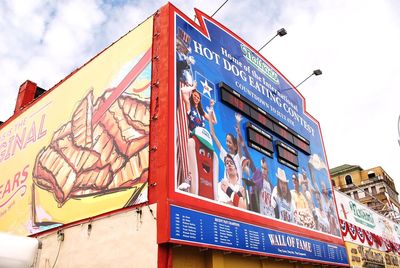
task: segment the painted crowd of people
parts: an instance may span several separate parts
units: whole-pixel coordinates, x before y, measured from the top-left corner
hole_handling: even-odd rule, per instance
[[[314,168],[310,162],[308,166],[310,177],[306,171],[303,167],[300,173],[294,172],[289,176],[287,172],[292,170],[277,166],[276,172],[271,172],[268,157],[262,157],[258,168],[254,162],[241,134],[241,115],[237,114],[231,124],[236,126],[236,133],[225,133],[225,144],[222,144],[215,132],[216,117],[213,108],[203,115],[202,127],[205,127],[205,121],[207,120],[214,146],[219,153],[219,159],[224,167],[224,171],[217,185],[217,195],[213,198],[222,203],[257,212],[264,215],[309,228],[332,234],[339,234],[338,225],[335,218],[336,213],[333,201],[324,182],[320,181],[319,187],[315,175]],[[272,184],[271,175],[276,177],[276,187]],[[289,178],[291,178],[293,189],[289,187]],[[193,109],[187,109],[190,118]],[[211,101],[209,106],[213,107],[215,103]],[[226,116],[223,124],[228,124],[227,120]],[[194,89],[191,94],[197,94]],[[250,179],[245,179],[245,174]],[[252,182],[246,184],[248,180]]]

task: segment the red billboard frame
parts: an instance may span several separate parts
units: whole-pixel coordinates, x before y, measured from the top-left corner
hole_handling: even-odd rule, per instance
[[[150,203],[156,200],[158,201],[158,243],[170,242],[170,214],[169,207],[171,204],[240,221],[273,229],[283,232],[344,246],[343,238],[318,232],[244,211],[216,204],[210,201],[180,193],[175,190],[175,164],[174,117],[175,113],[174,85],[175,81],[174,68],[174,32],[175,14],[178,14],[204,35],[209,36],[204,22],[204,18],[214,23],[219,27],[249,47],[250,45],[230,30],[204,13],[196,9],[196,15],[200,25],[196,24],[187,16],[170,3],[161,8],[159,13],[155,18],[155,37],[153,45],[153,54],[155,58],[159,57],[153,66],[153,74],[156,69],[169,70],[161,75],[153,75],[153,84],[158,86],[157,96],[152,97],[152,107],[157,106],[159,118],[152,122],[151,141],[151,147],[156,150],[150,160],[151,165],[150,178],[156,178],[158,190],[149,189],[149,195]],[[167,126],[167,135],[161,134],[160,127]],[[167,187],[167,194],[163,193],[160,189]],[[318,122],[307,113],[308,116],[320,126]],[[182,242],[182,244],[197,245],[190,243]],[[274,70],[284,77],[275,67]],[[261,54],[257,55],[267,61]],[[157,31],[158,26],[161,31]]]

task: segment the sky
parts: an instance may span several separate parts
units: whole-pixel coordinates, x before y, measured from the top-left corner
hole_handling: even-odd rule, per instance
[[[324,73],[320,76],[313,76],[298,88],[306,100],[306,110],[320,122],[328,161],[330,168],[345,164],[358,165],[365,169],[381,166],[395,181],[400,192],[400,154],[398,122],[400,111],[400,91],[397,87],[400,83],[399,66],[400,58],[400,0],[305,0],[301,1],[285,0],[230,0],[220,10],[214,18],[237,34],[255,49],[259,49],[283,26],[288,32],[287,36],[274,38],[260,53],[275,66],[295,86],[318,68]],[[143,21],[167,2],[152,0],[118,1],[84,0],[42,1],[6,0],[0,2],[0,121],[5,121],[13,114],[19,86],[28,79],[46,89],[50,88],[113,42]],[[211,16],[225,0],[211,0],[196,1],[178,0],[171,2],[191,18],[194,18],[194,8],[198,8]]]

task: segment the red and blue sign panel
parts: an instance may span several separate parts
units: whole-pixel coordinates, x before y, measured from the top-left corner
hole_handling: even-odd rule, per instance
[[[281,222],[305,234],[322,234],[326,241],[330,237],[337,242],[341,240],[336,207],[333,197],[321,134],[318,123],[304,111],[304,99],[278,71],[252,48],[224,27],[208,18],[199,17],[201,28],[182,15],[174,14],[175,80],[175,186],[174,190],[180,198],[179,203],[195,198],[198,204],[204,202],[204,208],[213,206],[224,207],[223,213],[241,215],[245,213],[259,217],[269,222]],[[243,230],[239,228],[231,245],[224,246],[245,249]],[[315,250],[304,258],[332,261],[327,255],[317,255]],[[260,252],[272,252],[274,247],[268,248],[261,242],[256,249],[248,249]],[[178,232],[175,228],[175,216],[171,213],[171,234],[176,240]],[[332,249],[332,245],[310,240],[311,245],[320,245],[316,248]],[[203,237],[208,242],[222,247],[221,240],[217,243],[210,238]],[[199,217],[207,217],[200,212],[191,210],[191,214],[200,213]],[[264,235],[273,234],[273,230],[268,229]],[[190,240],[190,235],[188,241],[201,242],[198,238]]]
[[[277,231],[259,226],[253,225],[230,219],[200,212],[177,206],[171,206],[171,239],[178,241],[191,242],[199,243],[205,246],[209,245],[260,253],[269,255],[295,258],[339,264],[347,264],[347,257],[345,247],[329,243],[324,243],[319,241]]]

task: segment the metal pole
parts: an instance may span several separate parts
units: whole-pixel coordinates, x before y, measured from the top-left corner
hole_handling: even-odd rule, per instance
[[[213,17],[228,1],[229,0],[227,0],[210,16]]]
[[[300,83],[295,87],[297,88],[298,87],[311,77],[311,76],[315,74],[313,73],[306,78]]]
[[[271,38],[268,42],[261,47],[258,51],[259,52],[267,45],[276,37],[279,35],[277,33],[275,36]]]

